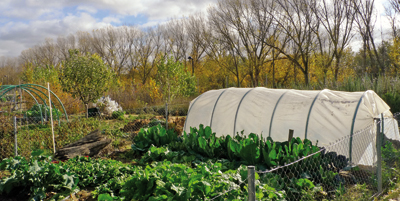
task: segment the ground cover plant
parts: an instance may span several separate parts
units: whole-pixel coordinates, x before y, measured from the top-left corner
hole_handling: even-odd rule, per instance
[[[255,134],[217,137],[208,127],[191,128],[191,132],[180,136],[172,130],[167,130],[159,124],[152,127],[141,129],[138,135],[133,138],[132,150],[126,153],[136,159],[131,163],[123,163],[119,161],[98,158],[78,157],[65,161],[58,161],[42,152],[33,152],[30,157],[17,157],[4,159],[0,164],[1,173],[5,173],[0,180],[0,195],[12,195],[18,191],[21,200],[60,200],[72,193],[85,189],[90,189],[92,196],[99,200],[205,200],[217,197],[216,200],[247,200],[248,191],[247,165],[254,165],[258,171],[270,170],[276,168],[278,170],[256,173],[256,195],[258,200],[339,200],[344,197],[370,196],[375,184],[373,176],[369,179],[351,182],[339,174],[339,170],[347,167],[347,160],[333,152],[327,152],[309,141],[297,138],[284,142],[277,142],[270,138],[265,139]],[[391,167],[396,163],[399,154],[389,142],[383,150],[384,163]],[[396,170],[386,172],[385,178],[396,178]],[[350,171],[359,171],[356,167]]]

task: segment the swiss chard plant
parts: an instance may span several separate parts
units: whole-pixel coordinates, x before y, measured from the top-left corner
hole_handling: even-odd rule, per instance
[[[172,142],[177,141],[178,136],[174,131],[173,129],[166,130],[165,128],[160,125],[158,125],[148,128],[141,128],[137,136],[136,135],[134,139],[134,143],[132,145],[132,149],[135,151],[146,152],[151,145],[153,145],[157,147],[160,147],[168,144]]]
[[[211,158],[216,158],[220,156],[223,152],[224,151],[222,145],[221,147],[220,138],[215,136],[217,135],[216,134],[212,132],[211,128],[207,126],[207,127],[204,128],[204,126],[200,124],[199,129],[193,128],[190,129],[190,133],[184,133],[183,138],[183,143],[188,151],[193,154],[198,154]]]

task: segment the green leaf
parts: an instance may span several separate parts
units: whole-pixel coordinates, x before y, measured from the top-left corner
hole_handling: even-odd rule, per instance
[[[75,187],[74,176],[70,175],[66,175],[66,174],[62,176],[63,178],[63,186],[66,188],[71,190],[72,189]]]
[[[171,189],[176,192],[180,197],[181,195],[185,190],[185,188],[184,187],[176,186],[173,184],[172,183]]]
[[[198,140],[199,145],[201,149],[206,150],[208,148],[206,139],[203,138],[205,137],[199,137]]]
[[[38,164],[37,160],[34,160],[33,164],[34,165],[30,166],[29,171],[31,174],[36,175],[41,169]]]
[[[205,129],[204,135],[205,133],[205,138],[208,139],[211,137],[212,133],[212,131],[210,127],[208,125]]]
[[[98,201],[113,201],[113,199],[110,195],[106,193],[107,194],[100,194],[98,197]]]

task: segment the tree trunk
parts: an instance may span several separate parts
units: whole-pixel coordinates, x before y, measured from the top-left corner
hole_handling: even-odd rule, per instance
[[[101,150],[111,143],[112,140],[107,138],[106,136],[101,135],[101,133],[99,130],[95,130],[74,143],[69,144],[60,149],[56,151],[55,156],[57,158],[61,160],[69,159],[73,158],[77,156],[94,156],[98,154]]]

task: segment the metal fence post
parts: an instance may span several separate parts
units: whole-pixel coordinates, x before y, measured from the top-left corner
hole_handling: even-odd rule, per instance
[[[382,191],[382,163],[381,165],[382,157],[381,152],[382,142],[381,123],[379,118],[377,118],[375,119],[376,123],[376,140],[377,158],[377,169],[376,171],[378,187],[378,193],[381,193]]]
[[[166,103],[165,108],[166,122],[166,130],[168,130],[168,103]]]
[[[14,138],[15,142],[14,146],[15,156],[18,156],[17,149],[18,149],[17,140],[17,120],[16,116],[13,116],[14,126]]]
[[[249,201],[255,201],[255,191],[256,193],[255,184],[255,167],[253,166],[248,166],[248,195]]]

